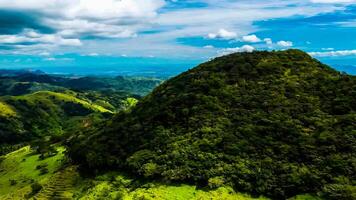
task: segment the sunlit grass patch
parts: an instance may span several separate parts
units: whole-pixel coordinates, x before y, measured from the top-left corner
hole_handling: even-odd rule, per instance
[[[38,154],[34,154],[30,147],[26,146],[18,150],[3,156],[3,160],[0,164],[0,199],[4,199],[8,198],[17,199],[23,196],[31,191],[31,183],[37,182],[41,184],[45,184],[56,170],[61,166],[65,148],[61,147],[57,148],[58,153],[54,156],[44,159],[40,159]],[[41,165],[46,167],[48,173],[41,173],[37,166],[41,166]]]
[[[11,117],[16,116],[16,111],[10,106],[3,102],[0,102],[0,117]]]
[[[133,180],[117,172],[109,173],[97,177],[93,180],[85,180],[80,183],[79,184],[76,190],[76,198],[84,200],[93,199],[101,199],[105,198],[112,199],[135,200],[137,199],[152,200],[204,200],[208,199],[215,200],[266,200],[269,198],[261,197],[252,197],[246,194],[235,192],[231,187],[225,186],[212,190],[202,190],[193,185],[179,184],[180,185],[170,184],[166,184],[158,182],[153,182],[141,183]],[[89,184],[92,186],[88,188]]]
[[[51,98],[52,101],[58,100],[57,101],[69,102],[82,105],[88,109],[95,111],[102,112],[107,112],[111,113],[113,112],[101,106],[97,105],[93,103],[90,103],[81,99],[74,97],[74,96],[62,93],[53,92],[49,91],[40,91],[31,94],[20,97],[18,98],[20,98],[32,101],[41,99],[43,101],[48,101],[48,98]]]

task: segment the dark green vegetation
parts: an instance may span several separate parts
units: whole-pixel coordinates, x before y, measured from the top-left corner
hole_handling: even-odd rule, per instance
[[[336,71],[298,50],[270,52],[237,53],[212,60],[174,78],[161,85],[129,111],[117,114],[113,120],[102,124],[96,129],[77,135],[69,143],[69,156],[83,167],[91,170],[124,169],[150,179],[161,179],[167,181],[181,181],[195,183],[201,187],[216,188],[226,184],[240,191],[282,199],[305,193],[313,193],[328,199],[356,199],[356,103],[356,78]]]

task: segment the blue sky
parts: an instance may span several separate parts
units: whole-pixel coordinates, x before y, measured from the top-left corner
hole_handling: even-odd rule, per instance
[[[301,49],[324,62],[334,66],[349,65],[350,71],[355,70],[356,62],[356,0],[165,0],[63,0],[59,1],[37,0],[0,0],[0,68],[38,68],[50,72],[91,73],[106,73],[123,71],[130,72],[143,70],[148,73],[159,71],[169,71],[173,74],[178,73],[199,63],[227,53],[258,50],[281,50],[291,48]]]

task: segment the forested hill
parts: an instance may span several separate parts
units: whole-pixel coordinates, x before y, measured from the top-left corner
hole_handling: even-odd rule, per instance
[[[225,184],[233,186],[236,190],[281,199],[304,193],[313,193],[329,199],[355,199],[356,163],[355,157],[356,149],[356,78],[336,71],[312,58],[304,52],[297,50],[288,51],[241,53],[233,54],[214,59],[165,82],[142,100],[129,112],[122,112],[98,130],[74,137],[69,144],[69,154],[73,160],[93,170],[112,168],[128,169],[135,174],[149,178],[179,181],[193,182],[201,186],[218,187]]]

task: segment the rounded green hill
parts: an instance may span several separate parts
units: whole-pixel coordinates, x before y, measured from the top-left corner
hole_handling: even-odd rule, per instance
[[[218,187],[225,184],[233,186],[236,190],[281,199],[304,193],[318,193],[329,198],[346,199],[355,198],[356,164],[355,160],[356,146],[356,78],[340,73],[312,58],[307,54],[298,50],[286,50],[288,51],[240,53],[233,54],[214,59],[165,82],[142,100],[129,112],[122,112],[98,130],[89,133],[85,136],[79,135],[70,142],[69,154],[73,160],[93,170],[116,169],[122,168],[145,177],[174,181],[193,182],[200,186]]]

